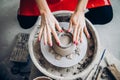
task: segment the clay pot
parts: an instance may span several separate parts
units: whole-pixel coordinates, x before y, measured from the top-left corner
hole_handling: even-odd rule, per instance
[[[76,49],[76,45],[73,44],[72,39],[73,38],[72,33],[68,32],[61,32],[63,33],[58,33],[58,36],[60,40],[60,45],[57,44],[54,38],[53,44],[53,48],[56,53],[62,56],[66,56],[71,54],[74,53],[75,49]]]

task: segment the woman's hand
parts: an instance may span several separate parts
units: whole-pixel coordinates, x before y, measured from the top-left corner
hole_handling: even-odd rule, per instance
[[[86,26],[85,19],[84,12],[79,12],[81,13],[74,12],[71,17],[70,20],[70,22],[68,32],[70,32],[73,28],[73,43],[77,45],[78,43],[79,38],[81,43],[82,41],[82,37],[83,31],[84,31],[88,39],[89,37],[90,39],[90,36]]]
[[[42,36],[43,34],[44,42],[45,45],[48,44],[51,46],[53,45],[52,42],[52,38],[51,33],[52,33],[58,45],[60,45],[60,41],[57,35],[55,27],[56,28],[57,28],[58,31],[61,32],[63,31],[59,25],[58,21],[57,21],[51,12],[47,13],[45,13],[41,14],[41,22],[39,36],[40,37],[38,37],[40,42]]]

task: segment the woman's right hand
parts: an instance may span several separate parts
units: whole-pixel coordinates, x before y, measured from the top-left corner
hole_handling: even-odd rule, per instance
[[[58,21],[56,20],[56,18],[53,16],[53,14],[50,12],[47,13],[46,12],[41,14],[41,25],[40,25],[40,32],[39,32],[39,36],[38,39],[39,39],[39,42],[41,40],[42,37],[43,36],[44,39],[44,43],[46,46],[47,44],[49,45],[52,46],[53,44],[52,44],[52,35],[53,35],[58,45],[60,45],[60,41],[57,35],[56,29],[58,30],[59,32],[62,32],[63,31],[59,25]],[[51,33],[53,34],[51,35]],[[55,29],[55,28],[57,28]]]

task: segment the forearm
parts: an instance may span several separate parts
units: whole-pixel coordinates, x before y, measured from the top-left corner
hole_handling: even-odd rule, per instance
[[[78,4],[76,8],[75,12],[80,13],[80,12],[84,12],[86,8],[86,6],[88,2],[88,0],[78,0]]]
[[[43,14],[47,12],[47,13],[51,12],[47,3],[46,0],[36,0],[36,2],[38,6],[40,13]]]

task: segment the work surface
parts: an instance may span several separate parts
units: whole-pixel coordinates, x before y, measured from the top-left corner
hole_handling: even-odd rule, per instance
[[[5,60],[3,59],[10,55],[14,45],[13,45],[15,40],[15,36],[19,33],[22,32],[26,33],[30,33],[33,28],[26,30],[21,28],[18,23],[16,18],[18,6],[19,6],[19,0],[8,0],[10,1],[6,0],[1,0],[0,5],[0,34],[0,61]],[[101,46],[105,48],[110,51],[110,53],[114,55],[116,58],[120,60],[120,36],[119,38],[120,34],[120,9],[119,11],[120,5],[119,7],[120,3],[120,0],[111,0],[113,8],[113,12],[114,14],[113,19],[110,23],[103,25],[95,25],[96,30],[97,29],[99,37],[100,37]]]

